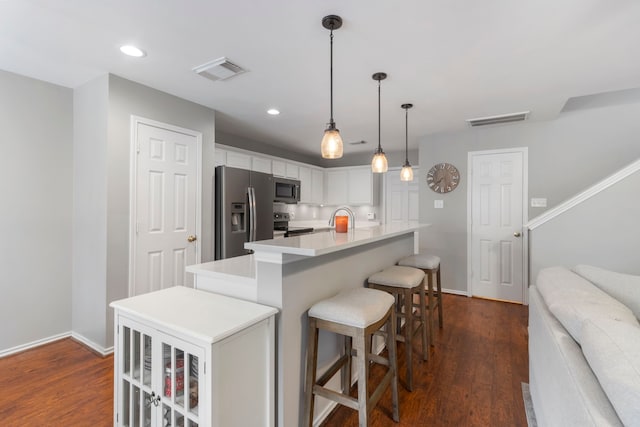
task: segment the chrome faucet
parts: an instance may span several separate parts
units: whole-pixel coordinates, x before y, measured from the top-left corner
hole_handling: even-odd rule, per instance
[[[345,206],[341,206],[341,207],[336,208],[332,213],[330,217],[328,225],[332,228],[335,224],[335,218],[336,214],[340,211],[346,211],[349,217],[350,225],[350,229],[355,229],[355,215],[351,209],[349,207]]]

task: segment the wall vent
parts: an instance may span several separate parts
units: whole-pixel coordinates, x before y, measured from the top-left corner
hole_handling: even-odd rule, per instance
[[[246,70],[230,61],[226,57],[222,57],[193,68],[193,71],[204,77],[214,81],[225,80],[242,73],[246,72]]]
[[[347,143],[350,145],[360,145],[365,144],[368,142],[364,140],[360,140],[358,141],[354,141]]]
[[[470,119],[466,119],[466,122],[472,127],[506,123],[527,120],[530,111],[526,111],[524,112],[512,113],[500,115],[477,118]]]

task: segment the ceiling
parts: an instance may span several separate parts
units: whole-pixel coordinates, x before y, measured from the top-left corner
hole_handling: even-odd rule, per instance
[[[345,142],[368,141],[361,145],[345,144],[345,153],[372,152],[377,144],[377,84],[370,76],[377,71],[387,72],[388,78],[382,82],[382,146],[387,151],[403,151],[405,135],[403,102],[415,104],[409,112],[409,149],[417,148],[420,136],[466,129],[465,119],[531,110],[530,120],[547,120],[557,116],[569,98],[640,87],[640,55],[636,54],[640,37],[640,2],[629,0],[542,0],[523,2],[508,0],[401,0],[236,0],[0,0],[0,69],[74,88],[109,72],[217,110],[216,127],[220,130],[304,154],[319,153],[320,140],[329,115],[329,32],[320,25],[324,15],[337,14],[343,18],[343,27],[334,33],[334,118]],[[249,71],[228,80],[213,82],[192,72],[193,67],[224,56]],[[122,44],[134,44],[148,52],[146,57],[137,59],[124,56],[118,51]],[[282,111],[279,116],[268,116],[265,111],[272,106]]]

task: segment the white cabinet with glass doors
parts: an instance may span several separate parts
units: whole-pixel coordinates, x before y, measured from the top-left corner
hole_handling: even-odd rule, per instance
[[[220,295],[179,286],[111,303],[115,313],[114,426],[198,427],[240,425],[274,426],[274,369],[275,365],[274,328],[276,309],[269,307]]]

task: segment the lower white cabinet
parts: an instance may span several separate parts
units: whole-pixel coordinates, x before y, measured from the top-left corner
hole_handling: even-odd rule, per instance
[[[274,385],[275,351],[275,308],[189,288],[179,286],[110,303],[115,310],[114,403],[114,426],[190,427],[273,426],[275,421]]]

